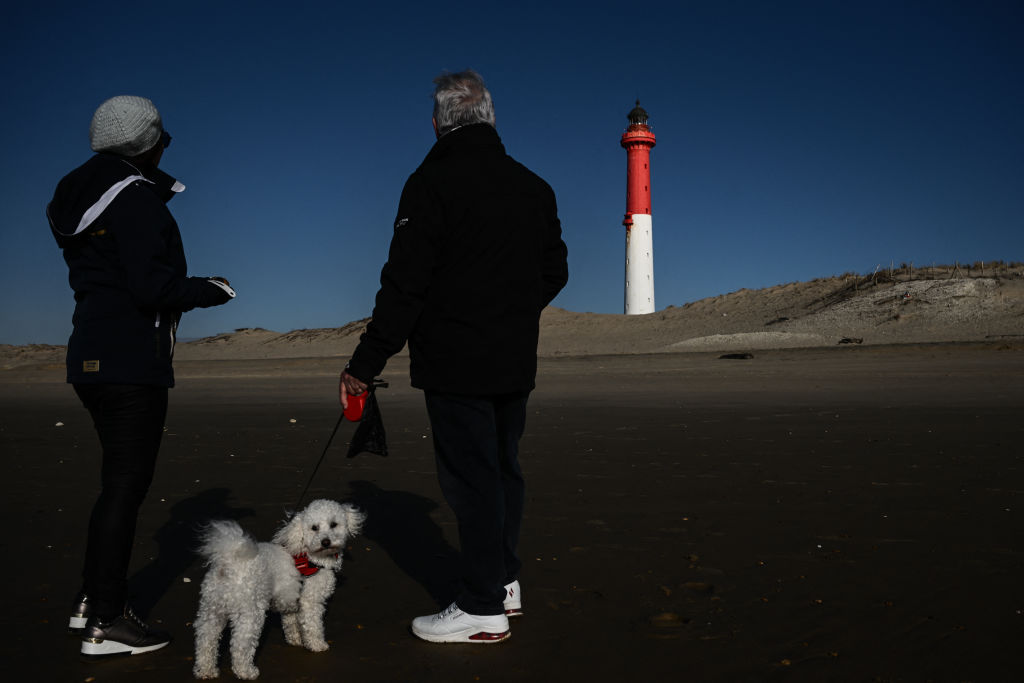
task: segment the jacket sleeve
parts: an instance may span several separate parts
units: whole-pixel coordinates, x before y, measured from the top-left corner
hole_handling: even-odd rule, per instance
[[[553,191],[550,191],[550,206],[545,227],[541,268],[543,302],[541,308],[547,306],[565,286],[568,280],[567,247],[562,238],[561,227],[557,212],[557,203]]]
[[[376,297],[372,318],[355,351],[349,364],[349,373],[367,384],[382,371],[388,359],[402,349],[418,320],[424,305],[441,248],[443,236],[440,205],[437,198],[433,196],[422,177],[414,173],[407,181],[402,193],[387,262],[383,266],[380,279],[381,285]]]
[[[111,218],[116,231],[115,236],[118,260],[126,278],[125,284],[137,306],[146,311],[172,310],[180,312],[223,304],[230,299],[230,295],[204,278],[185,276],[176,262],[175,253],[183,260],[177,227],[165,206],[146,188],[129,188],[124,191],[134,193],[123,202],[115,202],[108,211],[114,209]]]

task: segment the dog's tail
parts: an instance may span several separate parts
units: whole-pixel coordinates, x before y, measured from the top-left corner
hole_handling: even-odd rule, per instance
[[[257,542],[245,532],[237,522],[230,520],[212,520],[201,529],[199,537],[200,543],[198,553],[206,559],[208,564],[218,564],[226,561],[235,562],[254,559],[258,552]]]

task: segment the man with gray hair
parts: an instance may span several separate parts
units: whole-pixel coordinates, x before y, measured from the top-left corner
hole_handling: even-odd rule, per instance
[[[555,197],[547,183],[507,155],[496,131],[492,98],[479,74],[468,71],[443,74],[435,80],[433,125],[437,142],[404,186],[372,318],[340,380],[340,402],[347,407],[348,396],[363,393],[392,355],[409,342],[411,384],[425,392],[441,491],[457,516],[461,551],[461,588],[453,603],[439,613],[412,620],[414,635],[431,642],[495,643],[510,637],[508,617],[522,615],[517,548],[524,504],[524,482],[518,459],[518,442],[524,430],[528,395],[535,385],[539,315],[568,281],[567,250],[562,238]]]

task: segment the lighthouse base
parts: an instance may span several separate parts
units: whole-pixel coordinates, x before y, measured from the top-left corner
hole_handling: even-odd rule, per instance
[[[627,315],[651,313],[655,311],[653,264],[652,218],[646,214],[632,214],[632,226],[626,230],[626,257],[624,311]]]

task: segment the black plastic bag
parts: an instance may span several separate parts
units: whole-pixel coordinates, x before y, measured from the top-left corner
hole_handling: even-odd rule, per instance
[[[388,455],[385,430],[380,411],[376,398],[374,389],[370,389],[363,409],[363,413],[349,446],[346,458],[352,458],[361,453],[366,452],[373,453],[384,457]]]

